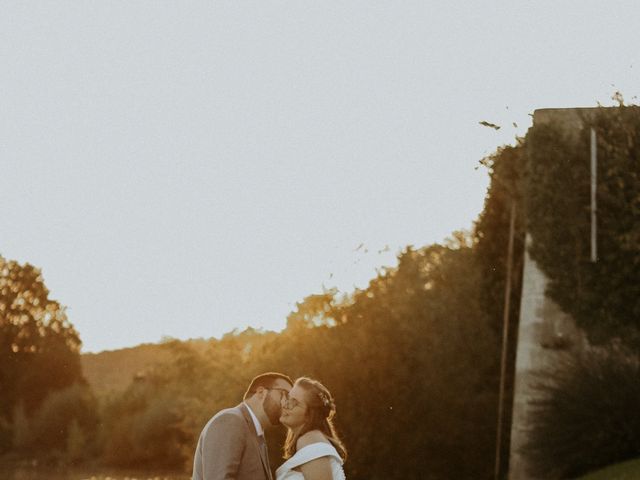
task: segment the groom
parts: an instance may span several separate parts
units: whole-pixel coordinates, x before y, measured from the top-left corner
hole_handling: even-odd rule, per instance
[[[223,410],[214,415],[205,426],[199,438],[195,454],[192,480],[273,480],[263,430],[270,425],[278,425],[283,403],[292,387],[293,383],[289,377],[281,373],[269,372],[257,376],[252,380],[244,396],[244,401],[236,407]]]

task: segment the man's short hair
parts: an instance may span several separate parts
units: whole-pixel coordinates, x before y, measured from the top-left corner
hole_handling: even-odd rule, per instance
[[[293,385],[293,382],[290,377],[284,374],[276,372],[267,372],[254,377],[244,395],[243,399],[245,400],[251,396],[256,392],[259,387],[267,388],[271,388],[274,384],[277,379],[281,379],[286,381],[291,385]]]

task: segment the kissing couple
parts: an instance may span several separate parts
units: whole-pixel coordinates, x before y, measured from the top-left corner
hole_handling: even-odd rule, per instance
[[[195,454],[192,480],[273,480],[264,433],[266,427],[282,424],[288,428],[287,436],[283,449],[285,462],[276,470],[276,480],[346,480],[342,466],[346,458],[346,449],[336,433],[332,420],[336,411],[334,401],[328,389],[317,380],[301,377],[294,382],[285,374],[269,372],[257,376],[252,380],[244,396],[243,402],[233,408],[224,409],[214,415],[204,427],[198,441]]]

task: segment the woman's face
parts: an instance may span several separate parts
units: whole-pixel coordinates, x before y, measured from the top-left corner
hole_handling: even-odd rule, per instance
[[[283,403],[282,414],[280,418],[280,422],[287,427],[291,429],[294,429],[303,425],[306,420],[306,418],[308,407],[305,398],[305,390],[296,384],[290,391],[287,400]]]

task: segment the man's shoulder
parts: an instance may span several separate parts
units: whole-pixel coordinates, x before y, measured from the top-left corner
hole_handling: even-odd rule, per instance
[[[245,416],[240,405],[235,407],[227,408],[219,411],[210,419],[206,427],[209,428],[212,426],[219,425],[223,424],[233,426],[241,426],[246,423]]]
[[[200,440],[203,442],[214,441],[218,441],[222,438],[230,439],[234,438],[238,439],[247,437],[249,430],[248,426],[241,409],[237,407],[223,409],[212,416],[202,430]]]
[[[219,416],[229,415],[242,418],[244,417],[242,410],[241,405],[236,406],[228,408],[218,411],[213,417],[214,418],[221,417]]]

